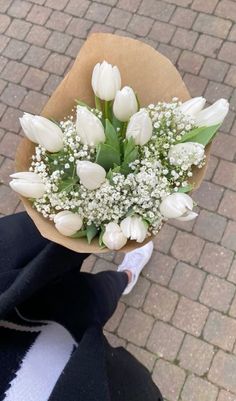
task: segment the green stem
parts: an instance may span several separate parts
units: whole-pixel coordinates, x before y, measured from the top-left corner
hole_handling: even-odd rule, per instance
[[[121,137],[124,138],[125,136],[128,123],[129,122],[124,122],[122,128],[121,133]]]
[[[109,101],[105,101],[104,104],[105,108],[104,112],[105,110],[105,119],[108,119],[109,121],[109,104],[110,102]]]
[[[96,109],[100,110],[101,112],[102,108],[100,98],[98,98],[95,94],[95,105]]]

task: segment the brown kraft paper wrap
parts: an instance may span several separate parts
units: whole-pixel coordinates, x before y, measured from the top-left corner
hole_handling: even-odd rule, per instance
[[[46,117],[60,121],[65,117],[72,114],[71,110],[75,105],[76,98],[94,107],[94,96],[91,85],[91,78],[93,69],[96,63],[105,60],[113,65],[117,65],[120,71],[122,80],[122,86],[131,86],[138,95],[142,107],[160,101],[170,101],[174,96],[184,101],[191,97],[179,73],[170,61],[147,44],[130,38],[104,33],[91,34],[80,51],[71,69],[54,92],[45,106],[41,114]],[[25,197],[20,197],[27,212],[34,222],[43,237],[80,253],[98,253],[111,251],[106,248],[101,249],[96,237],[89,246],[85,238],[74,239],[61,235],[56,229],[53,222],[46,219],[34,209],[29,201]],[[35,145],[24,137],[17,150],[15,163],[17,171],[28,171]],[[191,181],[195,189],[199,187],[203,179],[207,164],[201,169],[195,168]],[[128,241],[121,251],[126,252],[143,245],[153,237],[149,237],[146,241],[140,244],[134,241]],[[209,157],[209,145],[206,149],[207,161]]]

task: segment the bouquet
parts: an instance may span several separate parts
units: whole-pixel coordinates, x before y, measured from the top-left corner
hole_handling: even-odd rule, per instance
[[[122,76],[118,65],[111,65],[106,60],[96,64],[91,75],[91,84],[94,94],[94,108],[78,99],[74,107],[75,117],[70,115],[59,121],[26,113],[20,120],[24,133],[29,140],[36,144],[28,171],[18,172],[10,176],[14,179],[10,182],[11,188],[29,200],[33,209],[52,222],[56,230],[63,236],[78,239],[84,238],[90,243],[96,237],[100,246],[113,250],[123,249],[128,240],[141,244],[159,231],[163,223],[168,219],[173,218],[185,221],[193,219],[198,215],[193,211],[194,203],[188,193],[194,189],[193,168],[201,169],[206,161],[205,148],[213,139],[228,111],[229,106],[225,98],[204,109],[206,100],[201,96],[182,102],[176,96],[170,101],[160,101],[144,106],[139,100],[139,95],[128,85],[122,87]]]

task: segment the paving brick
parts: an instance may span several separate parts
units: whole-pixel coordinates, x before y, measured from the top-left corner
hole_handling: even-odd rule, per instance
[[[114,332],[117,328],[125,311],[125,305],[121,302],[120,301],[114,313],[110,319],[108,321],[105,326],[105,330],[109,331],[110,332]]]
[[[0,3],[0,12],[4,13],[8,9],[10,5],[12,0],[5,0],[1,2]]]
[[[72,39],[73,38],[69,35],[59,32],[53,32],[48,41],[45,47],[56,52],[63,53],[64,53]]]
[[[236,138],[232,136],[223,134],[224,133],[219,133],[214,140],[212,145],[211,152],[215,155],[221,158],[226,159],[231,161],[234,159],[236,152]]]
[[[181,51],[178,49],[172,46],[165,44],[163,44],[161,43],[158,48],[158,51],[165,56],[171,60],[173,64],[175,64],[178,58]]]
[[[213,346],[205,342],[190,335],[186,335],[182,346],[178,356],[179,364],[182,368],[186,369],[200,376],[204,375],[208,372],[212,359],[214,355],[214,350]]]
[[[9,132],[5,135],[0,143],[0,154],[2,155],[10,158],[13,159],[15,158],[15,153],[20,141],[20,137],[19,136]]]
[[[199,215],[195,225],[194,228],[194,232],[196,235],[208,240],[215,242],[219,242],[224,232],[226,225],[226,219],[223,217],[207,211],[206,210],[202,210]]]
[[[235,112],[234,112],[230,109],[228,113],[223,122],[223,123],[220,128],[222,129],[220,130],[226,133],[230,133],[232,126],[235,120]],[[230,101],[231,103],[231,100]]]
[[[165,323],[157,321],[154,326],[147,343],[147,347],[151,352],[155,354],[159,357],[172,361],[175,359],[184,337],[184,333],[177,329]]]
[[[163,285],[167,285],[169,282],[173,272],[173,270],[176,264],[176,260],[170,256],[164,255],[162,253],[154,251],[152,255],[152,257],[150,261],[145,267],[142,273],[146,278],[150,280]]]
[[[175,293],[165,288],[155,284],[153,284],[150,289],[145,301],[145,303],[143,308],[145,312],[151,314],[156,318],[165,321],[170,321],[175,309],[176,305],[178,301],[178,295]]]
[[[145,345],[150,332],[152,328],[154,319],[152,317],[145,314],[141,311],[133,308],[128,308],[125,313],[119,326],[118,331],[118,335],[139,346],[143,346]]]
[[[115,8],[113,8],[109,15],[106,22],[107,24],[120,29],[125,29],[127,26],[131,18],[132,14],[127,11]]]
[[[211,15],[203,14],[199,13],[201,14],[198,14],[197,18],[193,26],[193,29],[199,32],[200,32],[211,35],[221,38],[226,38],[231,27],[232,23],[230,21]]]
[[[166,223],[166,225],[165,223],[157,236],[155,236],[153,240],[154,246],[155,249],[161,252],[168,253],[170,249],[171,245],[176,234],[176,229]]]
[[[155,16],[158,16],[158,20],[161,21],[166,22],[170,20],[171,15],[172,15],[175,8],[173,5],[157,0],[151,0],[147,1],[143,0],[141,4],[139,9],[139,13],[148,16],[152,18]]]
[[[93,3],[90,5],[85,17],[93,21],[102,23],[105,22],[105,21],[107,17],[110,12],[111,8],[105,5],[94,3]]]
[[[213,12],[218,1],[219,0],[207,0],[209,1],[201,0],[194,0],[191,6],[191,8],[197,11],[200,11],[205,13],[209,13],[211,14]]]
[[[233,298],[235,291],[234,285],[222,279],[212,275],[208,275],[203,288],[199,299],[202,303],[206,305],[222,312],[227,312]]]
[[[80,0],[79,2],[76,0],[70,0],[64,11],[77,17],[83,17],[86,12],[91,2],[86,0]]]
[[[178,67],[184,71],[196,74],[199,72],[204,61],[204,59],[202,56],[192,52],[185,50],[184,50],[181,55],[178,61]]]
[[[134,13],[136,12],[142,0],[119,0],[117,4],[117,7],[131,12]]]
[[[236,356],[230,355],[220,350],[216,355],[213,361],[208,377],[212,382],[236,394]]]
[[[234,22],[236,21],[236,4],[234,1],[228,0],[223,0],[221,1],[220,1],[215,11],[215,14],[220,16],[221,17],[225,18],[230,19]]]
[[[19,60],[24,56],[27,51],[29,47],[30,46],[26,43],[15,39],[11,39],[8,44],[3,53],[3,55],[11,59],[15,60]]]
[[[210,273],[216,274],[218,276],[222,278],[226,277],[228,273],[233,257],[233,252],[219,245],[211,243],[207,243],[204,249],[200,259],[199,266],[205,270]]]
[[[236,220],[236,212],[235,208],[236,202],[236,193],[232,191],[228,190],[226,190],[223,198],[219,208],[219,213],[233,220]]]
[[[193,0],[165,0],[169,3],[177,5],[184,7],[186,7],[190,6],[190,5],[192,1]]]
[[[191,28],[192,25],[196,17],[197,13],[191,10],[177,7],[171,19],[171,23],[176,24],[174,25],[180,26],[184,28]]]
[[[228,248],[232,249],[232,250],[236,251],[236,223],[232,221],[229,221],[225,231],[224,235],[222,239],[222,244]]]
[[[236,318],[236,297],[235,297],[230,308],[229,315],[235,318]],[[236,352],[236,348],[235,346],[235,350]]]
[[[236,39],[236,25],[233,25],[229,35],[228,38],[228,40],[235,41]]]
[[[34,45],[32,46],[31,46],[24,58],[23,61],[23,62],[32,66],[40,68],[44,63],[48,57],[50,53],[49,50],[44,49]]]
[[[219,161],[218,158],[212,155],[210,155],[208,162],[205,176],[205,180],[211,180],[217,166]]]
[[[71,16],[66,14],[59,11],[54,11],[50,16],[49,20],[47,21],[46,26],[51,29],[56,30],[63,32],[65,30],[72,18]]]
[[[126,345],[126,341],[123,339],[122,339],[119,337],[118,336],[106,331],[104,331],[104,333],[110,345],[115,348],[118,347],[125,347]]]
[[[201,378],[199,378],[193,375],[189,375],[187,379],[184,386],[182,393],[181,392],[182,401],[215,401],[217,397],[218,393],[218,391],[217,387],[212,384]]]
[[[19,83],[26,72],[28,68],[28,67],[21,63],[14,61],[9,61],[2,73],[1,76],[2,78],[14,83]]]
[[[45,4],[48,7],[58,10],[63,10],[67,4],[69,0],[57,0],[55,3],[55,0],[47,0]],[[78,4],[79,6],[79,3]]]
[[[0,80],[0,95],[2,93],[7,84],[7,82],[1,79]]]
[[[66,56],[54,53],[50,55],[43,67],[43,69],[51,73],[62,75],[65,71],[70,61],[70,58]]]
[[[194,301],[188,299],[182,296],[178,305],[177,309],[173,318],[173,324],[177,327],[197,337],[200,336],[209,312],[208,308]]]
[[[9,27],[6,32],[7,35],[13,38],[20,40],[24,39],[26,35],[31,27],[31,24],[27,22],[22,20],[14,19]]]
[[[12,191],[9,187],[4,185],[0,185],[0,213],[5,215],[12,214],[14,211],[19,201],[19,198],[17,194]]]
[[[48,99],[48,97],[47,96],[37,92],[33,91],[29,91],[22,104],[21,105],[21,109],[30,113],[35,114],[39,114],[46,103]]]
[[[178,232],[171,249],[171,251],[172,255],[177,258],[176,259],[188,262],[194,265],[198,260],[199,258],[204,245],[204,241],[201,239],[196,237],[191,234],[182,232]]]
[[[140,36],[146,36],[150,30],[153,24],[153,20],[145,16],[133,15],[133,16],[129,24],[127,29],[134,34]]]
[[[207,209],[213,211],[217,210],[218,206],[223,194],[224,190],[223,188],[210,182],[205,181],[201,184],[200,188],[193,192],[193,199],[196,201],[199,206]]]
[[[41,26],[33,25],[25,39],[28,42],[37,46],[43,46],[46,42],[48,38],[51,33],[51,31]]]
[[[5,48],[9,42],[10,40],[11,39],[1,34],[0,35],[0,52],[2,52]],[[2,55],[1,58],[3,58]]]
[[[41,5],[34,5],[27,16],[26,20],[39,25],[44,25],[52,11],[50,8],[39,6]]]
[[[67,28],[66,32],[77,37],[84,38],[86,38],[88,34],[88,32],[92,25],[92,22],[90,21],[77,18],[72,18],[72,19]]]
[[[233,262],[228,276],[228,280],[236,284],[236,258]]]
[[[23,204],[20,202],[19,201],[18,205],[15,210],[14,213],[19,213],[25,211]]]
[[[8,105],[10,106],[17,107],[19,106],[25,96],[27,92],[25,89],[20,86],[15,84],[9,83],[8,85],[3,92],[1,96],[3,102]]]
[[[48,79],[43,89],[43,92],[48,95],[51,95],[53,92],[57,87],[61,81],[62,79],[61,77],[51,74]]]
[[[127,350],[136,358],[150,371],[152,370],[156,359],[155,355],[152,354],[144,349],[138,347],[130,343],[129,343],[127,347]]]
[[[208,101],[212,103],[219,99],[221,97],[225,98],[229,98],[232,93],[233,89],[231,87],[224,84],[218,83],[211,81],[209,83],[205,92],[205,96]]]
[[[83,263],[81,269],[81,271],[86,272],[91,272],[93,267],[96,260],[96,257],[92,254],[86,258]]]
[[[22,112],[14,108],[9,107],[4,114],[1,120],[0,121],[0,125],[1,127],[15,132],[19,132],[20,127],[19,118],[20,117],[22,116]]]
[[[0,104],[0,119],[6,110],[7,106],[1,103]]]
[[[39,69],[38,69],[31,67],[30,67],[23,79],[22,81],[22,85],[30,89],[37,90],[41,90],[49,75],[49,74]]]
[[[190,31],[186,29],[181,28],[177,28],[177,29],[172,39],[172,45],[173,45],[182,49],[192,50],[196,41],[198,37],[198,35],[196,32]]]
[[[116,269],[116,265],[113,263],[112,263],[98,257],[94,265],[93,272],[94,273],[96,273],[104,271],[111,270],[115,271]]]
[[[221,160],[215,173],[213,180],[216,183],[226,187],[227,188],[231,189],[236,190],[236,165],[232,163],[227,161]]]
[[[164,397],[171,401],[178,401],[181,390],[185,380],[186,375],[184,371],[180,368],[163,360],[158,360],[155,366],[153,373],[153,379],[156,384],[160,389]]]
[[[230,42],[225,42],[222,47],[219,53],[218,58],[226,62],[233,63],[231,64],[236,64],[236,43]]]
[[[204,339],[213,344],[223,349],[228,351],[232,351],[233,347],[236,337],[236,322],[235,320],[224,315],[218,312],[211,312],[204,329],[203,335]]]
[[[202,285],[205,278],[205,273],[184,263],[179,262],[176,267],[172,278],[169,287],[174,290],[187,297],[191,299],[196,300],[201,290]]]
[[[149,34],[149,37],[154,40],[164,43],[169,43],[175,31],[175,27],[164,22],[156,21],[155,22]]]
[[[4,33],[7,28],[11,22],[11,19],[6,15],[0,15],[0,33]]]
[[[142,277],[140,277],[135,287],[130,294],[124,297],[123,302],[128,305],[131,306],[138,308],[140,308],[143,304],[149,288],[151,286],[150,285],[149,281]]]
[[[190,93],[192,97],[199,96],[203,94],[208,82],[206,79],[190,74],[185,74],[184,77],[184,81],[187,86]]]
[[[15,171],[14,166],[15,168],[14,163],[15,165],[14,161],[8,158],[5,158],[5,159],[1,165],[0,170],[0,183],[5,183],[3,184],[8,185],[11,178],[8,176],[11,174]],[[0,145],[1,147],[1,142]]]
[[[221,39],[215,37],[202,34],[197,42],[194,50],[199,53],[209,57],[216,57],[220,49],[223,42]]]
[[[75,58],[79,52],[84,42],[84,40],[76,38],[74,38],[71,42],[66,51],[66,55],[71,56],[69,57]]]
[[[221,390],[219,394],[219,396],[217,400],[218,401],[236,401],[236,395],[234,395],[228,392],[229,391]]]
[[[200,75],[208,79],[217,81],[221,82],[223,81],[228,69],[228,64],[214,59],[208,58],[207,58],[202,68]]]
[[[89,32],[90,34],[94,32],[102,32],[113,33],[115,29],[110,26],[95,23],[91,28]],[[125,34],[127,36],[132,36],[132,34],[128,32],[122,31],[119,32],[121,33],[115,32],[121,36]]]

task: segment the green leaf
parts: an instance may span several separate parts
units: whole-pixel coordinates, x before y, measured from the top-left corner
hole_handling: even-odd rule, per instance
[[[135,95],[138,106],[138,112],[140,109],[140,104],[137,93],[135,91]]]
[[[178,190],[179,193],[187,193],[193,190],[194,186],[191,184],[188,185],[184,187],[180,187]]]
[[[86,237],[87,235],[87,230],[81,230],[79,231],[78,231],[74,234],[70,237],[72,238],[79,238]]]
[[[74,179],[70,178],[67,178],[60,182],[58,186],[58,190],[59,192],[64,191],[68,191],[66,192],[70,191],[71,187],[76,183]]]
[[[98,229],[94,224],[90,224],[92,225],[87,226],[87,234],[86,232],[88,243],[90,244],[93,238],[97,235],[98,231]]]
[[[134,161],[138,158],[138,148],[135,144],[134,140],[131,136],[131,138],[125,140],[124,143],[124,158],[123,162],[121,166],[121,172],[126,175],[131,171],[129,164]]]
[[[214,137],[220,126],[220,123],[216,125],[207,127],[199,127],[192,130],[184,135],[178,143],[188,142],[188,141],[192,142],[196,142],[201,144],[205,146],[210,142],[212,141]]]
[[[109,145],[104,143],[98,145],[96,159],[96,163],[97,163],[103,167],[106,171],[108,171],[113,168],[114,165],[120,165],[120,154],[116,149]]]
[[[102,228],[99,235],[99,246],[102,248],[106,247],[105,246],[103,242],[103,237],[105,230],[105,229],[103,226]]]
[[[117,152],[120,152],[120,144],[118,136],[115,129],[111,123],[107,118],[105,124],[106,122],[105,133],[106,139],[105,143],[109,145],[114,148]]]
[[[119,173],[121,169],[121,166],[115,166],[114,168],[109,170],[106,176],[106,177],[112,184],[113,180],[113,177],[114,173]]]

